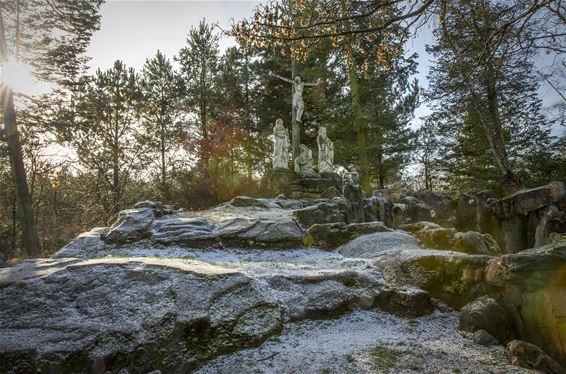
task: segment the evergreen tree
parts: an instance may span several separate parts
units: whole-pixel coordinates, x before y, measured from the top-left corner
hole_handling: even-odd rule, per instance
[[[170,183],[170,173],[179,160],[176,155],[179,151],[180,146],[179,137],[179,130],[182,119],[181,107],[182,91],[182,81],[167,58],[159,51],[154,57],[147,60],[143,68],[140,80],[141,92],[143,96],[143,103],[140,108],[142,121],[143,132],[141,140],[145,149],[145,154],[150,162],[159,169],[159,184],[160,198],[164,200],[168,199],[171,188]]]
[[[435,122],[446,146],[443,164],[449,183],[457,189],[482,188],[491,188],[503,193],[543,179],[538,174],[537,167],[528,163],[528,159],[545,159],[544,155],[552,146],[549,122],[541,112],[541,101],[537,96],[538,82],[532,74],[533,68],[529,55],[515,49],[512,29],[498,39],[481,37],[489,34],[488,30],[498,24],[498,14],[503,11],[497,2],[477,1],[466,3],[451,4],[446,13],[442,28],[436,32],[437,42],[430,50],[437,58],[436,65],[431,69],[429,98],[435,99],[434,113],[428,120]]]
[[[83,79],[82,94],[75,100],[76,110],[75,124],[78,125],[70,143],[75,147],[80,164],[94,177],[92,188],[92,195],[96,197],[101,207],[106,221],[110,220],[122,207],[124,193],[133,173],[140,169],[142,159],[139,156],[143,150],[138,145],[138,130],[136,126],[139,115],[141,96],[138,77],[132,68],[128,68],[120,61],[116,61],[111,69],[104,71],[98,70],[94,76]]]
[[[197,27],[191,28],[186,40],[187,46],[181,49],[177,58],[181,66],[181,73],[185,83],[186,91],[186,105],[189,113],[196,115],[201,138],[199,143],[200,161],[206,166],[208,149],[211,141],[208,129],[209,123],[217,113],[215,91],[214,84],[218,73],[219,51],[219,37],[213,30],[212,26],[202,20]]]

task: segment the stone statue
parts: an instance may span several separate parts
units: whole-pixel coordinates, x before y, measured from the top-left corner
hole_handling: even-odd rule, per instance
[[[315,174],[314,169],[312,151],[308,147],[303,144],[299,146],[300,152],[299,156],[295,159],[294,163],[296,173],[307,174]]]
[[[320,127],[317,139],[319,156],[318,154],[318,168],[319,173],[334,172],[334,147],[333,143],[327,136],[327,131],[325,127]]]
[[[274,74],[274,76],[288,83],[293,84],[293,92],[292,105],[296,112],[295,116],[296,122],[302,122],[302,115],[304,111],[304,102],[302,96],[303,91],[305,86],[315,86],[321,83],[320,79],[315,83],[308,83],[302,82],[301,76],[296,76],[294,80],[293,80]]]
[[[273,161],[273,169],[282,168],[288,169],[288,159],[290,143],[288,130],[284,127],[282,119],[277,119],[275,125],[273,129],[274,140]]]

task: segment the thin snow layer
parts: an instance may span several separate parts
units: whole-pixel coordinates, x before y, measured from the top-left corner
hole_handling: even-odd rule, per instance
[[[302,275],[317,274],[348,270],[374,273],[371,260],[348,258],[343,256],[336,252],[329,252],[314,248],[290,250],[250,249],[208,249],[204,250],[179,247],[171,247],[159,249],[152,247],[145,248],[141,247],[124,247],[113,249],[107,256],[126,257],[149,257],[174,258],[180,261],[187,260],[198,260],[228,269],[240,272],[253,277],[280,275]]]
[[[198,370],[198,374],[271,373],[532,373],[534,372],[506,364],[502,346],[487,348],[473,343],[469,334],[457,331],[457,315],[453,311],[437,312],[431,315],[415,319],[405,319],[375,310],[368,311],[358,310],[335,320],[309,320],[296,324],[290,323],[286,325],[280,336],[274,337],[258,348],[243,350],[233,354],[219,357]]]

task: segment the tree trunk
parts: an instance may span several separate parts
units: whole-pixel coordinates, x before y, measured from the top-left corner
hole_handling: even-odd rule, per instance
[[[468,88],[471,95],[475,110],[497,163],[502,173],[506,189],[513,193],[521,188],[520,181],[510,167],[506,149],[503,128],[500,118],[499,112],[496,83],[493,73],[492,61],[487,63],[485,75],[483,82],[487,100],[487,114],[483,108],[481,101],[476,91],[468,83]]]
[[[165,128],[165,124],[164,115],[161,115],[159,120],[160,124],[160,147],[161,169],[161,199],[165,201],[165,196],[167,193],[167,180],[166,157],[166,149]]]
[[[20,206],[20,218],[22,229],[22,244],[25,251],[28,256],[35,257],[39,256],[39,240],[36,229],[34,219],[32,199],[28,189],[27,178],[21,145],[17,128],[16,115],[14,105],[12,92],[10,88],[3,84],[1,88],[2,94],[2,103],[4,122],[4,128],[16,191]]]
[[[360,169],[360,177],[363,190],[368,194],[371,194],[371,182],[369,170],[369,164],[367,148],[367,134],[365,126],[363,122],[363,112],[359,90],[359,83],[353,62],[348,62],[349,66],[348,70],[350,81],[350,88],[354,107],[355,119],[355,126],[357,133],[357,138]],[[350,49],[351,56],[353,53]]]
[[[22,229],[22,243],[24,251],[30,256],[35,257],[39,255],[39,239],[37,233],[34,219],[32,199],[27,184],[27,178],[21,145],[17,128],[16,115],[14,104],[13,95],[11,89],[5,85],[0,85],[0,99],[3,112],[4,128],[9,155],[15,187],[20,206],[20,218]],[[7,61],[8,57],[7,43],[6,39],[2,12],[0,7],[0,62]]]

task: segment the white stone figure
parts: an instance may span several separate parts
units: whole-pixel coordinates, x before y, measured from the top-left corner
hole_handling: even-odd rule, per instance
[[[300,152],[299,156],[295,159],[294,163],[296,173],[305,174],[315,174],[314,169],[313,159],[312,152],[308,147],[303,144],[301,144],[299,148]]]
[[[327,131],[325,127],[320,127],[317,139],[319,156],[318,159],[318,168],[319,173],[334,172],[334,147],[333,143],[327,136]]]
[[[287,129],[283,125],[283,119],[277,119],[275,125],[273,129],[274,140],[273,161],[273,169],[281,168],[288,169],[288,158],[290,145],[289,138],[289,134]]]
[[[293,92],[292,105],[296,112],[295,116],[296,122],[302,122],[302,115],[304,111],[304,102],[302,97],[303,91],[305,86],[315,86],[321,83],[320,79],[315,83],[308,83],[302,82],[301,77],[297,75],[294,80],[288,79],[274,73],[274,76],[288,83],[293,84]]]

